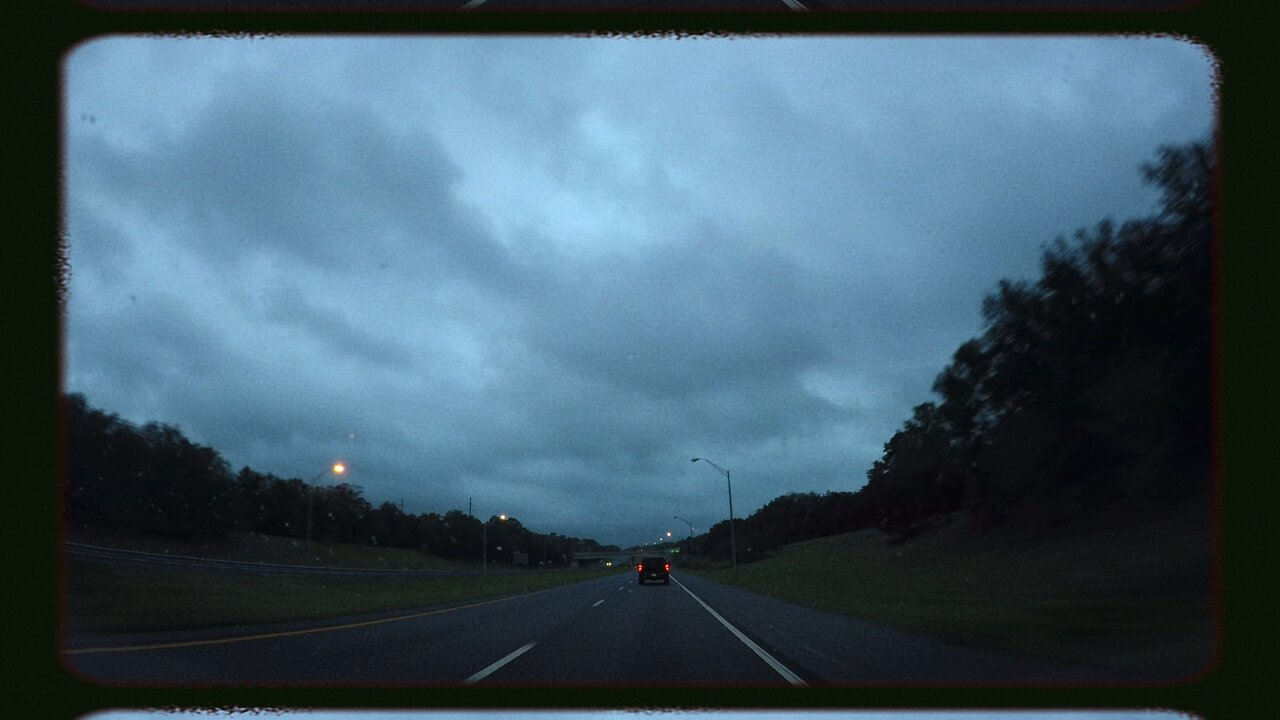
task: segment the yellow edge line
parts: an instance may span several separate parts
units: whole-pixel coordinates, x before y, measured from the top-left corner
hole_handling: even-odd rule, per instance
[[[62,650],[64,655],[73,655],[118,652],[146,651],[222,644],[321,633],[414,619],[492,604],[529,596],[552,590],[557,588],[546,588],[534,592],[511,596],[465,605],[388,618],[338,625],[298,630],[214,639],[148,645],[104,647]]]

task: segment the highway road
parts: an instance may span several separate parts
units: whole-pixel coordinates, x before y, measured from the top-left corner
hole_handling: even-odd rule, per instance
[[[1092,670],[953,646],[858,620],[812,610],[682,573],[672,573],[670,585],[637,585],[629,572],[519,596],[460,605],[323,621],[199,631],[69,637],[63,654],[69,668],[89,681],[109,685],[349,684],[354,685],[456,684],[565,685],[805,685],[895,682],[963,683],[978,682],[1023,683],[1107,681]]]

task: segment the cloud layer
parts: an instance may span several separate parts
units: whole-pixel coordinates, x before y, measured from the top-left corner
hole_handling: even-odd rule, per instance
[[[533,529],[626,544],[656,540],[680,513],[702,529],[728,516],[722,477],[688,458],[705,455],[733,471],[735,512],[743,517],[783,492],[852,490],[959,343],[980,332],[980,300],[999,278],[1033,276],[1042,243],[1098,220],[1147,214],[1156,199],[1136,172],[1160,144],[1203,138],[1213,123],[1211,59],[1201,47],[1174,39],[1037,37],[672,40],[535,38],[104,39],[79,47],[66,61],[66,208],[73,274],[66,328],[66,387],[131,420],[172,422],[240,467],[304,478],[341,456],[372,503],[403,501],[406,512],[507,512]]]

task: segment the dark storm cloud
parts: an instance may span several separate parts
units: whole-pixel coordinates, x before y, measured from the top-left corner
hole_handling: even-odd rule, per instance
[[[474,219],[458,206],[451,191],[460,173],[429,134],[398,137],[375,116],[349,103],[307,96],[287,86],[270,86],[253,74],[226,81],[186,131],[125,153],[88,138],[81,152],[87,187],[132,207],[152,220],[184,229],[183,244],[233,271],[248,257],[280,254],[292,263],[329,272],[377,267],[459,274],[482,284],[514,281],[499,245],[477,229]]]
[[[83,247],[83,262],[77,265],[94,274],[96,281],[108,285],[118,284],[133,259],[134,247],[129,229],[118,220],[96,213],[91,204],[82,197],[71,198],[71,205],[67,210],[68,217],[67,225],[76,227],[81,234],[94,237],[95,241]]]
[[[403,368],[410,364],[413,351],[393,338],[377,335],[362,328],[340,308],[326,308],[311,302],[295,282],[287,286],[273,288],[268,291],[263,304],[263,320],[285,326],[296,327],[305,334],[322,339],[329,352],[352,355],[355,359],[367,361],[374,366],[385,364]]]
[[[645,249],[638,257],[612,257],[568,267],[575,281],[560,283],[536,305],[528,330],[531,345],[578,369],[644,396],[680,396],[757,379],[762,375],[785,381],[798,370],[827,356],[820,328],[814,328],[813,298],[809,296],[795,267],[787,258],[766,248],[753,248],[724,238],[718,229],[708,224],[700,235]]]
[[[68,362],[92,368],[99,379],[118,383],[124,391],[145,395],[159,395],[187,383],[207,382],[234,371],[237,363],[212,339],[215,335],[201,318],[188,310],[181,299],[162,293],[127,296],[116,308],[106,308],[88,319],[68,342]]]

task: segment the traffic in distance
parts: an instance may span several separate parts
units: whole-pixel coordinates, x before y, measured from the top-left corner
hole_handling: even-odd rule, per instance
[[[652,557],[644,557],[637,565],[638,577],[638,584],[644,585],[647,580],[653,582],[659,581],[665,584],[670,584],[670,564],[665,557]]]

